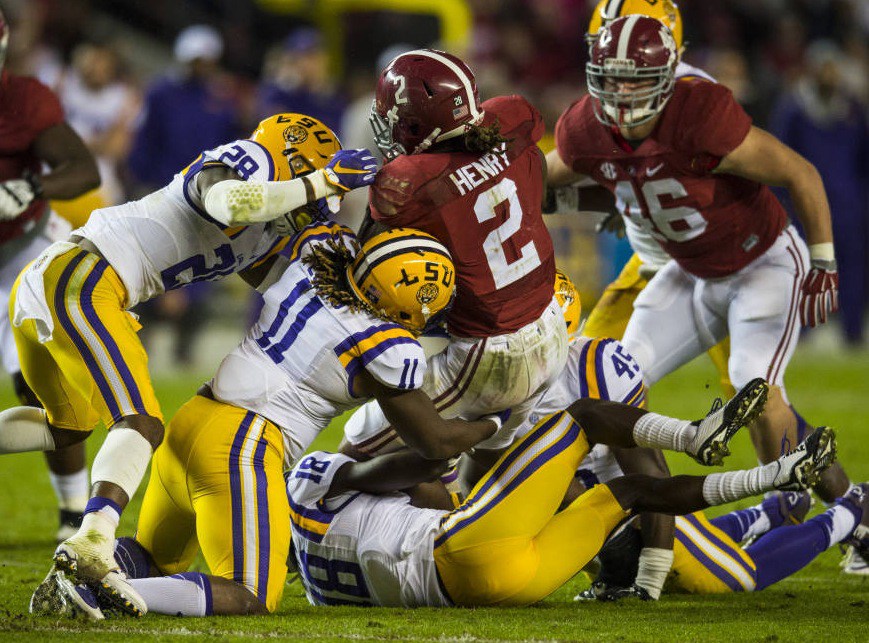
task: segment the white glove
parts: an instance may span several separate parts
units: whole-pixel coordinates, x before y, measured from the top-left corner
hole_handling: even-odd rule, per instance
[[[25,211],[30,205],[37,195],[31,182],[25,179],[12,179],[0,183],[0,221],[8,221],[14,219]]]

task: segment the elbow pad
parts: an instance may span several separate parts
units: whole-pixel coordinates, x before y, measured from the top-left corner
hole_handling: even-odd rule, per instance
[[[287,181],[227,180],[218,182],[207,191],[203,202],[207,213],[216,220],[225,225],[249,224],[269,221],[318,199],[333,194],[334,190],[328,183],[322,171],[317,171],[310,175]]]

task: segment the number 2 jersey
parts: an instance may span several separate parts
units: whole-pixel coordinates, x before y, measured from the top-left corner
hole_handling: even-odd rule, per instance
[[[223,359],[210,385],[216,399],[260,414],[282,428],[288,467],[306,450],[314,439],[335,417],[367,400],[356,395],[353,388],[355,376],[364,370],[387,388],[410,390],[421,387],[426,368],[424,352],[416,338],[401,325],[383,320],[364,311],[352,311],[346,306],[335,306],[319,296],[312,284],[313,272],[302,260],[314,246],[340,234],[346,246],[353,248],[355,237],[349,229],[333,224],[313,224],[302,230],[285,250],[291,261],[279,280],[263,292],[264,305],[258,320],[239,345]]]
[[[435,152],[399,156],[381,169],[370,191],[371,217],[391,227],[412,227],[432,234],[449,248],[456,269],[457,298],[447,317],[449,333],[464,337],[486,337],[514,332],[539,318],[552,299],[555,271],[552,240],[544,224],[541,209],[543,173],[541,155],[536,144],[545,130],[541,116],[523,97],[503,96],[483,102],[485,113],[483,125],[500,124],[500,133],[509,142],[491,153]]]
[[[289,239],[276,233],[270,222],[236,227],[226,227],[210,217],[205,210],[196,180],[203,169],[216,165],[225,165],[236,171],[240,179],[278,180],[274,162],[265,147],[251,140],[238,140],[202,153],[193,163],[175,176],[169,185],[136,201],[93,211],[86,225],[72,232],[91,241],[119,275],[127,291],[127,307],[192,282],[219,279],[254,265],[281,249]]]
[[[712,173],[720,161],[743,142],[751,127],[751,120],[725,86],[702,79],[683,78],[679,80],[652,133],[634,149],[618,132],[600,123],[594,115],[592,97],[585,96],[568,108],[556,125],[557,150],[564,163],[575,172],[589,176],[615,194],[618,208],[629,223],[646,231],[688,272],[701,278],[723,277],[738,271],[766,251],[785,228],[788,216],[770,189],[759,183],[733,175]]]

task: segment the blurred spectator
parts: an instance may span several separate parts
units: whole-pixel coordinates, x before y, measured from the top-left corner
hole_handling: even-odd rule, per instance
[[[321,120],[341,137],[341,122],[348,101],[343,93],[337,88],[329,70],[329,58],[319,31],[310,27],[302,27],[290,33],[281,45],[267,54],[259,93],[257,112],[259,120],[280,112],[291,112],[308,114]]]
[[[61,76],[57,89],[69,123],[82,138],[97,160],[101,181],[100,188],[73,201],[56,203],[55,209],[76,227],[83,224],[92,210],[122,202],[125,197],[118,174],[118,165],[126,159],[130,148],[133,122],[139,110],[139,98],[133,87],[121,78],[121,62],[118,52],[108,44],[83,43],[74,50],[70,69]]]
[[[153,190],[167,184],[178,171],[190,163],[201,152],[242,135],[237,104],[234,100],[228,78],[222,74],[218,65],[223,49],[223,39],[213,27],[197,25],[184,29],[177,37],[174,47],[174,56],[180,67],[177,71],[155,81],[146,92],[143,109],[129,159],[129,167],[142,192]]]
[[[842,76],[843,56],[839,48],[829,41],[817,41],[808,51],[808,69],[793,91],[782,99],[773,114],[771,129],[779,138],[813,163],[822,176],[831,206],[836,256],[839,265],[841,318],[845,337],[849,343],[858,344],[864,342],[863,315],[867,302],[867,260],[869,248],[869,137],[865,108],[843,89]]]

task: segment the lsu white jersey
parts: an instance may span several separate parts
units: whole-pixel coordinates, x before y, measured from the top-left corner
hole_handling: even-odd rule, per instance
[[[649,267],[656,271],[663,267],[671,258],[656,240],[645,230],[631,218],[623,217],[626,235],[629,243],[644,265]],[[677,81],[683,78],[701,78],[715,83],[714,78],[701,69],[680,61],[675,69],[675,77]]]
[[[334,417],[364,402],[353,389],[354,377],[363,370],[387,387],[406,390],[420,388],[427,367],[423,350],[416,338],[405,328],[362,311],[351,312],[347,306],[334,306],[319,296],[312,285],[313,271],[302,260],[315,244],[322,243],[340,232],[349,248],[355,238],[349,229],[334,223],[310,225],[299,233],[288,248],[290,263],[279,280],[264,292],[265,303],[259,318],[240,344],[222,362],[210,385],[218,400],[256,412],[282,427],[289,466],[305,451],[316,436]]]
[[[596,338],[580,337],[571,343],[566,367],[555,383],[544,394],[539,403],[531,413],[528,421],[519,428],[516,439],[523,436],[546,415],[565,409],[578,399],[593,398],[619,402],[639,407],[645,403],[646,391],[640,366],[619,341],[608,338]],[[587,487],[623,475],[608,446],[598,444],[593,447],[578,469],[577,474]]]
[[[221,163],[235,170],[241,179],[273,180],[277,178],[274,164],[267,150],[257,142],[243,139],[204,152],[189,166],[177,174],[169,185],[136,201],[93,211],[86,225],[72,232],[91,241],[120,276],[127,290],[129,307],[169,290],[194,282],[219,279],[254,265],[281,249],[289,239],[278,234],[270,222],[237,227],[227,227],[211,218],[205,210],[196,180],[202,169]]]
[[[287,477],[292,535],[292,550],[310,604],[317,605],[442,606],[451,605],[440,589],[433,553],[434,539],[445,511],[413,507],[405,494],[372,495],[358,492],[351,492],[325,498],[337,470],[352,459],[341,454],[315,452],[302,459]]]

